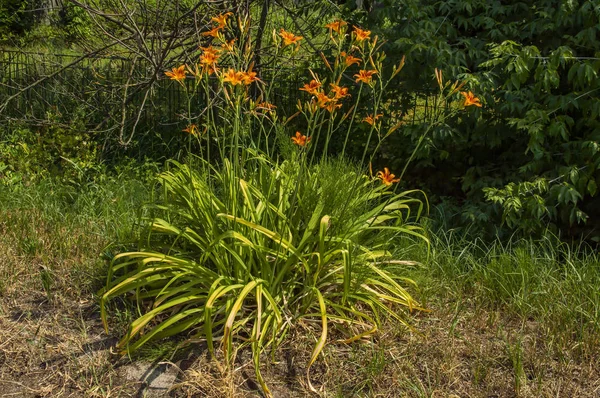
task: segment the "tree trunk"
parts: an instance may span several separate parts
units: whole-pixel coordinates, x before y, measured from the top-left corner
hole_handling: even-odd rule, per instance
[[[267,19],[270,4],[271,0],[263,0],[263,4],[258,28],[257,33],[255,47],[255,55],[254,60],[257,74],[260,78],[262,67],[261,62],[261,58],[262,40]],[[257,94],[255,91],[255,97]]]

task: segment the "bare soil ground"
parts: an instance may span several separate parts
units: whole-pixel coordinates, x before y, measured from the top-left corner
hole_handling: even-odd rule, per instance
[[[0,330],[0,397],[228,397],[261,396],[248,352],[240,352],[234,368],[228,370],[208,359],[200,344],[179,351],[173,356],[159,354],[160,348],[134,360],[114,356],[111,351],[118,336],[105,334],[99,316],[97,301],[93,294],[95,274],[91,270],[102,268],[102,261],[86,253],[99,253],[105,243],[83,230],[69,232],[70,245],[55,227],[39,223],[35,240],[24,246],[23,234],[10,228],[0,220]],[[374,339],[349,345],[332,342],[326,348],[323,355],[311,369],[310,378],[318,393],[311,393],[307,385],[306,368],[318,331],[307,327],[296,330],[290,340],[276,352],[273,363],[265,354],[263,374],[275,397],[300,397],[312,395],[336,397],[600,397],[600,364],[595,353],[580,350],[576,341],[559,352],[545,328],[533,319],[523,320],[502,310],[479,307],[467,298],[458,302],[441,292],[428,305],[432,312],[415,314],[410,318],[418,333],[412,333],[393,323],[386,324]]]
[[[388,324],[373,341],[349,345],[331,343],[311,371],[311,380],[322,396],[498,397],[600,397],[600,364],[593,358],[573,358],[569,352],[555,353],[548,352],[543,332],[534,321],[523,323],[503,317],[501,313],[469,310],[457,315],[449,311],[452,303],[439,304],[432,313],[418,315],[413,322],[422,335],[399,330]],[[200,397],[207,396],[259,396],[249,354],[242,352],[235,368],[228,372],[209,360],[199,348],[186,351],[186,357],[145,359],[132,362],[112,355],[110,349],[117,339],[105,334],[98,316],[96,304],[90,300],[47,300],[44,293],[22,289],[15,298],[3,296],[0,302],[0,397],[109,397],[174,396]],[[310,395],[306,380],[305,371],[314,338],[303,330],[277,352],[276,361],[262,370],[275,397],[298,397]],[[165,385],[155,382],[160,377],[167,380]],[[169,362],[161,367],[155,365],[162,361]]]

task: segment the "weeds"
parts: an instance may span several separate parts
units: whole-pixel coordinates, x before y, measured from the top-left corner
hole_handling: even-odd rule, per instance
[[[574,248],[553,237],[547,237],[540,241],[516,241],[502,242],[464,241],[450,232],[438,231],[432,235],[431,254],[428,258],[425,249],[419,245],[398,250],[405,256],[409,256],[427,264],[426,268],[415,269],[411,276],[417,281],[436,279],[440,283],[421,283],[425,304],[443,289],[456,300],[456,307],[466,298],[491,311],[505,310],[522,320],[535,319],[543,323],[547,329],[547,345],[559,355],[563,352],[572,351],[590,359],[600,349],[600,292],[595,288],[600,282],[600,259],[597,253],[583,245]],[[453,321],[451,330],[455,330]]]

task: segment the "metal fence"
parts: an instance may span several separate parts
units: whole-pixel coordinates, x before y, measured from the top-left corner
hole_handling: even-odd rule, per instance
[[[43,54],[14,51],[0,51],[0,108],[6,104],[0,115],[0,124],[23,123],[42,126],[49,123],[71,123],[75,120],[91,131],[113,132],[112,137],[119,133],[127,138],[135,126],[137,142],[149,136],[158,136],[165,142],[169,142],[175,135],[179,135],[183,121],[182,115],[187,113],[188,99],[177,83],[160,75],[148,91],[139,82],[147,81],[152,71],[148,65],[119,57],[89,57],[79,60],[77,55]],[[270,87],[271,99],[282,113],[290,115],[294,113],[297,100],[301,94],[298,90],[305,78],[300,78],[297,69],[273,77],[273,71],[261,70],[261,77]],[[407,124],[414,123],[435,111],[434,105],[430,103],[430,92],[398,93],[396,98],[390,99],[389,108]],[[202,96],[193,99],[191,113],[199,113],[206,106]],[[191,85],[195,82],[189,78],[186,83]],[[143,105],[143,112],[139,112]]]

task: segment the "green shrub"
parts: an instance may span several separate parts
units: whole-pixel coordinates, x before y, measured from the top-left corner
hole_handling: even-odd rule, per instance
[[[138,251],[117,255],[103,297],[103,309],[105,300],[134,291],[136,300],[153,299],[152,307],[131,324],[129,332],[118,345],[123,352],[134,351],[149,340],[162,338],[190,330],[194,338],[206,338],[210,352],[214,352],[213,341],[221,341],[227,358],[231,358],[233,335],[251,342],[257,371],[262,350],[281,341],[289,328],[302,319],[321,319],[324,328],[311,360],[312,364],[325,344],[328,323],[334,320],[349,342],[377,331],[381,312],[404,323],[404,318],[397,310],[382,303],[390,302],[416,309],[418,305],[403,287],[409,280],[401,277],[402,261],[392,261],[388,250],[403,233],[419,235],[419,228],[406,223],[411,205],[418,201],[410,198],[411,191],[395,194],[365,178],[352,190],[346,189],[357,182],[356,171],[344,164],[324,164],[308,169],[297,168],[295,159],[276,165],[259,153],[247,153],[253,160],[244,171],[244,179],[232,174],[230,163],[209,178],[186,165],[174,164],[174,169],[160,176],[163,194],[161,203],[150,207],[156,215],[148,220],[148,236],[142,240]]]
[[[39,10],[42,8],[42,4],[41,0],[3,0],[0,4],[0,41],[5,40],[14,35],[16,36],[21,35],[33,28],[39,17],[39,13],[31,10]]]
[[[368,10],[355,11],[350,15],[387,39],[386,52],[392,60],[406,55],[405,84],[387,92],[388,98],[400,110],[430,100],[430,71],[423,65],[429,65],[442,69],[448,77],[465,80],[468,87],[481,97],[485,109],[459,115],[434,129],[418,151],[407,182],[425,188],[436,204],[449,197],[456,206],[458,225],[475,222],[480,230],[510,236],[515,230],[522,235],[541,234],[548,228],[566,238],[581,236],[600,238],[597,187],[600,176],[599,118],[600,50],[597,2],[589,0],[576,2],[459,0],[452,1],[412,0],[405,1],[383,0]],[[416,146],[424,127],[418,125],[405,128],[388,142],[386,155],[398,163],[386,163],[393,167],[402,164]],[[509,228],[497,229],[504,219]],[[415,95],[414,90],[424,91],[422,95]]]
[[[40,127],[30,127],[23,124],[8,124],[1,133],[0,146],[0,169],[1,183],[6,185],[22,181],[26,182],[50,176],[60,176],[65,180],[79,180],[87,173],[100,168],[98,152],[98,144],[93,138],[92,134],[88,132],[84,122],[85,116],[77,113],[72,120],[67,120],[59,113],[47,112],[45,123]]]
[[[251,345],[257,378],[266,394],[270,394],[260,374],[261,355],[266,348],[276,348],[299,322],[321,327],[307,370],[314,363],[327,341],[332,327],[340,332],[347,343],[375,333],[385,315],[405,324],[402,308],[420,309],[406,288],[413,283],[403,276],[403,267],[412,262],[392,257],[390,249],[407,235],[427,240],[415,223],[426,209],[426,200],[414,197],[422,192],[417,190],[396,192],[397,177],[386,168],[374,175],[367,175],[373,147],[364,145],[360,162],[355,166],[342,155],[352,143],[353,123],[362,123],[376,152],[399,126],[385,127],[381,120],[381,93],[402,69],[403,61],[389,70],[381,63],[386,56],[380,52],[376,39],[357,29],[349,36],[343,23],[330,37],[331,61],[319,57],[331,73],[321,78],[314,72],[302,88],[309,96],[299,98],[296,115],[285,118],[268,102],[271,88],[260,81],[253,69],[252,48],[230,45],[232,32],[251,32],[248,19],[238,19],[235,28],[226,23],[226,15],[213,19],[220,23],[210,33],[214,38],[213,46],[202,48],[198,64],[176,66],[166,73],[192,102],[201,94],[209,105],[200,115],[189,110],[185,117],[190,157],[186,164],[171,162],[171,169],[160,176],[161,201],[146,208],[142,236],[137,250],[115,255],[101,300],[103,322],[108,325],[107,301],[123,295],[137,301],[139,313],[118,345],[121,353],[133,352],[149,341],[182,333],[206,340],[210,353],[215,354],[215,341],[221,345],[226,363],[231,364],[238,346]],[[301,38],[283,30],[272,36],[271,50],[278,57],[297,57],[302,49]],[[460,88],[437,73],[441,100],[450,101]],[[343,74],[354,74],[353,87],[342,86]],[[342,147],[340,159],[330,153],[334,141]],[[231,67],[218,71],[222,57]],[[240,43],[252,42],[244,36],[235,36]],[[192,74],[193,81],[186,84],[187,74]],[[347,62],[352,52],[356,62]]]

